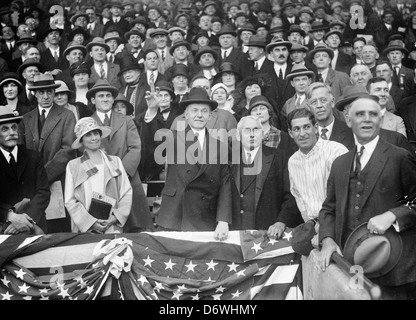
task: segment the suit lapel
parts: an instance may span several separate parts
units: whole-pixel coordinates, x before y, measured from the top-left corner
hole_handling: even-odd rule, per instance
[[[109,137],[109,141],[111,141],[116,132],[120,129],[123,123],[123,121],[121,121],[119,114],[113,111],[111,113],[110,125],[112,129],[112,131]]]
[[[329,69],[328,72],[327,78],[325,82],[326,84],[331,85],[332,85],[333,82],[335,77],[335,71],[334,73],[333,69]]]
[[[263,152],[262,150],[262,145],[258,151],[257,158],[261,157],[257,161],[258,164],[262,163],[261,164],[260,171],[256,171],[261,173],[257,176],[256,182],[255,197],[255,207],[257,210],[257,205],[262,192],[263,187],[266,179],[270,170],[272,162],[274,157],[274,153],[271,153],[267,154],[268,152],[267,151]]]
[[[54,103],[51,108],[47,117],[46,118],[41,134],[41,137],[39,147],[40,151],[43,147],[44,143],[47,139],[56,125],[60,120],[61,109],[56,105]]]
[[[339,194],[343,195],[347,195],[349,190],[349,185],[350,177],[352,170],[355,157],[355,149],[353,149],[347,154],[345,162],[345,166],[343,167],[343,171],[340,179],[335,182],[340,186],[339,190],[340,190]],[[349,197],[344,196],[340,199],[341,203],[340,208],[341,208],[343,223],[344,224],[346,223],[347,211],[347,198]]]
[[[32,112],[28,113],[28,129],[31,131],[34,142],[35,150],[40,151],[41,151],[40,145],[39,144],[40,140],[38,128],[38,125],[39,111],[37,107]]]
[[[0,170],[3,172],[7,173],[11,178],[16,179],[18,179],[17,178],[10,165],[6,159],[3,154],[0,154]],[[20,153],[19,151],[18,154]]]
[[[19,147],[18,151],[17,160],[17,176],[19,181],[20,179],[20,178],[23,173],[28,162],[28,158],[26,157],[26,153],[22,147]]]

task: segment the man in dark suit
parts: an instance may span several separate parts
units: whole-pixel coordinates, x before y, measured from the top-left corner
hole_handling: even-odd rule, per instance
[[[85,9],[85,11],[89,18],[87,29],[91,37],[91,38],[98,37],[104,37],[104,26],[99,19],[96,14],[96,10],[94,6],[90,6]]]
[[[54,103],[55,89],[60,85],[55,83],[52,75],[48,74],[39,74],[34,77],[33,85],[29,89],[34,91],[37,102],[37,107],[23,116],[23,120],[19,125],[24,143],[27,149],[35,150],[42,153],[45,168],[48,180],[52,190],[56,191],[51,193],[51,202],[59,201],[64,186],[65,172],[67,163],[76,156],[75,151],[70,147],[75,139],[74,129],[76,120],[73,112],[59,106]],[[47,224],[48,233],[57,232],[70,232],[70,218],[69,214],[62,211],[53,212],[56,216],[48,217]]]
[[[416,140],[416,95],[413,95],[402,100],[400,104],[397,114],[403,118],[405,124],[408,140],[411,141],[415,142]]]
[[[224,240],[228,237],[229,225],[232,221],[231,184],[228,163],[228,151],[227,144],[222,143],[211,136],[206,128],[211,113],[217,106],[217,102],[210,100],[206,91],[201,88],[192,88],[186,100],[181,100],[180,107],[185,109],[187,124],[183,121],[179,122],[176,130],[167,135],[168,140],[166,152],[167,156],[167,171],[166,182],[162,192],[162,200],[156,223],[163,229],[182,231],[214,231],[214,238],[218,240]],[[163,164],[162,154],[159,154],[159,161]]]
[[[0,228],[2,234],[14,234],[33,231],[36,224],[46,233],[46,225],[45,210],[49,203],[50,193],[48,181],[41,154],[37,151],[27,150],[24,146],[18,145],[19,136],[18,125],[22,120],[22,116],[17,116],[13,114],[13,110],[7,106],[3,106],[0,111],[0,148],[1,152],[0,159],[0,174],[2,182],[0,188]]]
[[[262,37],[256,36],[258,35],[254,35],[250,37],[249,41],[246,45],[248,48],[248,52],[249,58],[251,62],[246,68],[251,68],[251,72],[250,75],[264,74],[273,67],[273,62],[267,58],[266,53],[266,40]]]
[[[119,90],[104,79],[100,79],[95,84],[86,94],[87,99],[91,101],[95,106],[96,110],[91,117],[101,125],[111,126],[112,132],[108,139],[102,139],[102,146],[109,155],[119,156],[127,173],[133,190],[133,198],[132,209],[128,219],[123,229],[126,232],[130,232],[149,231],[153,229],[153,224],[148,205],[139,174],[138,169],[141,159],[141,140],[136,126],[130,116],[123,115],[112,110],[113,105]]]
[[[342,32],[334,30],[326,33],[323,39],[328,46],[328,47],[332,49],[334,53],[334,56],[331,61],[331,65],[332,69],[349,74],[351,68],[353,64],[352,58],[341,50],[339,48],[341,44],[342,40]]]
[[[62,30],[49,28],[45,32],[43,36],[44,40],[46,37],[50,47],[41,53],[41,57],[40,61],[45,68],[45,71],[48,71],[52,73],[52,75],[56,75],[60,73],[69,67],[69,63],[64,54],[65,46],[61,45],[61,40]]]
[[[270,43],[266,46],[266,52],[272,56],[274,61],[273,67],[268,69],[267,74],[271,77],[272,81],[271,91],[271,95],[277,103],[275,113],[280,115],[283,107],[286,101],[294,96],[296,92],[294,88],[287,79],[287,75],[291,72],[293,64],[288,63],[289,55],[289,51],[292,47],[292,43],[288,41],[277,40]]]
[[[413,253],[416,242],[415,216],[416,212],[411,207],[398,205],[397,196],[408,196],[410,200],[416,198],[416,162],[409,152],[391,145],[380,138],[379,134],[381,122],[381,109],[377,102],[369,98],[358,98],[351,105],[348,112],[347,125],[352,128],[357,147],[334,161],[328,181],[328,188],[327,197],[320,212],[320,228],[319,233],[321,248],[319,263],[323,271],[328,267],[331,257],[334,252],[340,253],[348,237],[354,229],[363,223],[367,223],[367,228],[371,234],[383,234],[390,228],[400,236],[402,244],[402,252],[397,264],[392,270],[381,276],[372,278],[373,282],[381,286],[383,299],[402,299],[407,300],[416,298],[416,270],[414,266],[416,262],[416,257]]]
[[[243,78],[250,75],[250,68],[247,68],[248,63],[249,65],[248,55],[240,51],[238,48],[234,47],[236,40],[237,32],[229,25],[224,25],[221,29],[217,34],[219,42],[221,47],[218,58],[216,61],[216,67],[218,68],[224,62],[231,62],[234,66],[237,72],[242,75]]]
[[[285,30],[289,30],[290,26],[294,24],[299,24],[300,22],[299,18],[296,14],[296,11],[295,6],[291,1],[287,1],[283,6],[282,11],[283,9],[282,26]]]
[[[121,3],[116,1],[112,1],[110,5],[111,5],[110,9],[111,13],[111,19],[107,22],[104,25],[104,34],[106,33],[108,28],[112,26],[114,26],[119,30],[121,35],[123,35],[129,31],[130,29],[130,25],[128,21],[123,18],[122,13],[123,7]]]
[[[273,238],[280,237],[285,227],[296,227],[302,220],[294,198],[290,192],[289,179],[287,168],[287,157],[282,150],[273,149],[262,144],[263,131],[260,120],[252,115],[241,118],[237,126],[237,139],[239,143],[235,145],[232,155],[238,157],[238,161],[233,161],[232,172],[233,210],[232,230],[247,230],[251,229],[268,230],[268,235]]]

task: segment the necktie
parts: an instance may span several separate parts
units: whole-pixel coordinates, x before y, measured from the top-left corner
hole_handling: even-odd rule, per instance
[[[106,126],[110,126],[110,120],[107,113],[105,114],[104,123],[102,123]]]
[[[155,78],[154,74],[152,71],[150,74],[150,83],[154,84]]]
[[[397,66],[394,67],[396,75],[397,76],[399,76],[400,68]]]
[[[325,140],[328,140],[328,138],[326,134],[328,131],[328,129],[327,128],[323,128],[321,131],[321,138]]]
[[[360,151],[356,153],[356,164],[355,173],[358,175],[361,171],[361,164],[360,159],[362,155],[364,150],[364,146],[361,146]]]
[[[46,111],[47,110],[43,109],[41,115],[40,113],[39,122],[39,134],[41,134],[44,124],[46,120]]]
[[[299,108],[301,103],[300,102],[300,98],[298,95],[298,97],[295,104],[296,108]]]
[[[100,66],[100,75],[101,79],[104,79],[105,77],[105,73],[103,65],[103,63],[101,63]]]
[[[248,151],[246,154],[246,161],[245,166],[247,167],[251,167],[252,165],[251,152]]]
[[[283,79],[283,75],[281,67],[279,73],[279,77],[282,81]]]
[[[318,82],[324,82],[323,79],[322,74],[320,73],[318,73]]]
[[[12,153],[10,151],[9,155],[10,157],[10,161],[9,163],[11,167],[15,174],[17,173],[17,164],[14,157]]]
[[[162,49],[161,53],[162,61],[166,60],[165,59],[164,49],[163,51]]]
[[[34,104],[35,96],[31,90],[29,93],[28,101],[29,100],[30,105],[33,105]]]
[[[226,59],[227,57],[227,51],[224,51],[223,55],[223,59]]]
[[[114,63],[114,55],[112,54],[110,54],[110,59],[109,59],[111,63]]]
[[[59,58],[57,52],[57,51],[54,51],[54,58],[57,63]]]
[[[257,60],[256,62],[255,60],[255,70],[258,71],[259,71],[258,64]]]

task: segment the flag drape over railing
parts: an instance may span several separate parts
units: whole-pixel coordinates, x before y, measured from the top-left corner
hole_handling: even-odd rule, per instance
[[[231,231],[228,240],[222,242],[213,240],[213,232],[163,232],[105,235],[60,233],[34,237],[16,236],[0,236],[0,300],[45,300],[68,299],[86,300],[93,299],[160,300],[254,300],[303,299],[298,286],[300,257],[295,253],[290,245],[291,230],[287,229],[283,238],[278,240],[268,239],[266,231]]]

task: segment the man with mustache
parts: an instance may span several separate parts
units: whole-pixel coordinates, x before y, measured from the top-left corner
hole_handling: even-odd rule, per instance
[[[46,225],[45,210],[48,205],[50,196],[49,186],[47,176],[43,164],[42,156],[39,152],[27,149],[22,145],[18,145],[19,134],[18,125],[24,117],[13,114],[13,110],[7,106],[2,106],[0,112],[0,148],[1,152],[0,159],[0,175],[2,183],[0,185],[0,232],[3,234],[17,234],[25,232],[33,232],[41,229],[46,230]]]

